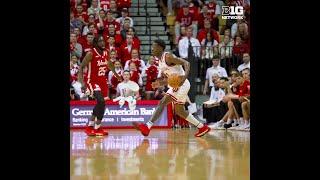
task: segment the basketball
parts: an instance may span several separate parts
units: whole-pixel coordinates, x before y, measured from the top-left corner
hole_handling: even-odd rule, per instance
[[[180,86],[181,80],[182,80],[180,76],[177,74],[171,74],[168,78],[168,85],[174,88],[179,88]]]

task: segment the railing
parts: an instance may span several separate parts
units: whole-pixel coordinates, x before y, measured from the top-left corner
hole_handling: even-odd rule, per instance
[[[235,53],[232,46],[213,47],[199,46],[193,46],[192,48],[188,47],[188,53],[187,57],[181,57],[190,62],[190,68],[191,66],[189,77],[190,82],[195,84],[197,86],[192,86],[189,92],[193,95],[199,94],[205,81],[206,71],[209,67],[212,67],[212,60],[215,55],[218,55],[220,62],[220,66],[225,68],[228,74],[232,69],[236,69],[242,62],[242,56],[243,52]],[[185,49],[187,48],[182,48]]]

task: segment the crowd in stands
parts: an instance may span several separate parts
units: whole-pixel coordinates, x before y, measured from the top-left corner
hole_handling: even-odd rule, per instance
[[[203,75],[204,83],[203,94],[210,97],[208,102],[203,105],[204,113],[204,118],[214,116],[214,118],[206,118],[216,128],[225,127],[229,128],[231,124],[245,128],[249,127],[248,116],[250,109],[250,17],[250,0],[175,0],[174,5],[175,19],[173,43],[176,47],[175,55],[188,60],[188,47],[192,46],[193,51],[198,60],[202,60],[205,70]],[[128,12],[131,5],[131,0],[70,0],[70,83],[72,88],[70,95],[72,100],[90,100],[77,82],[77,73],[81,62],[86,53],[92,50],[93,38],[100,34],[105,38],[106,48],[110,53],[110,59],[114,64],[117,72],[123,75],[125,71],[129,72],[130,80],[136,82],[140,87],[140,93],[136,95],[138,99],[161,99],[166,88],[153,89],[151,83],[156,80],[158,72],[158,59],[151,56],[144,60],[140,58],[141,43],[135,32],[133,19]],[[222,6],[244,6],[244,19],[229,19],[225,20],[221,18]],[[120,82],[115,78],[112,72],[108,71],[106,75],[109,88],[109,97],[113,98],[120,94],[117,90]]]

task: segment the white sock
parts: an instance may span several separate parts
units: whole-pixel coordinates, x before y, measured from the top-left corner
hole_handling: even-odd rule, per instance
[[[152,127],[153,123],[154,122],[148,121],[146,124],[149,129]]]
[[[223,124],[224,122],[224,120],[222,120],[218,121],[219,124]]]
[[[244,124],[247,125],[249,124],[249,121],[248,120],[244,120]]]
[[[88,124],[88,126],[94,126],[95,122],[96,121],[92,121],[90,120]]]
[[[228,119],[227,122],[227,124],[231,124],[232,120],[233,119]]]
[[[97,123],[94,125],[94,129],[96,129],[100,128],[101,124],[102,123],[98,124]]]
[[[198,128],[202,128],[204,125],[200,122],[191,114],[189,114],[186,119],[187,121],[194,125]]]
[[[243,119],[240,119],[240,125],[243,125],[245,123]]]

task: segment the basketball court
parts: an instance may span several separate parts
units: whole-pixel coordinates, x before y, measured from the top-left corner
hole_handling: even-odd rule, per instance
[[[250,172],[250,132],[241,131],[211,130],[208,134],[200,138],[193,137],[197,129],[153,129],[148,137],[144,137],[137,131],[133,129],[109,129],[109,136],[101,137],[88,137],[83,130],[70,130],[70,155],[71,167],[70,165],[71,180],[138,180],[178,180],[182,179],[213,180],[248,180]]]

